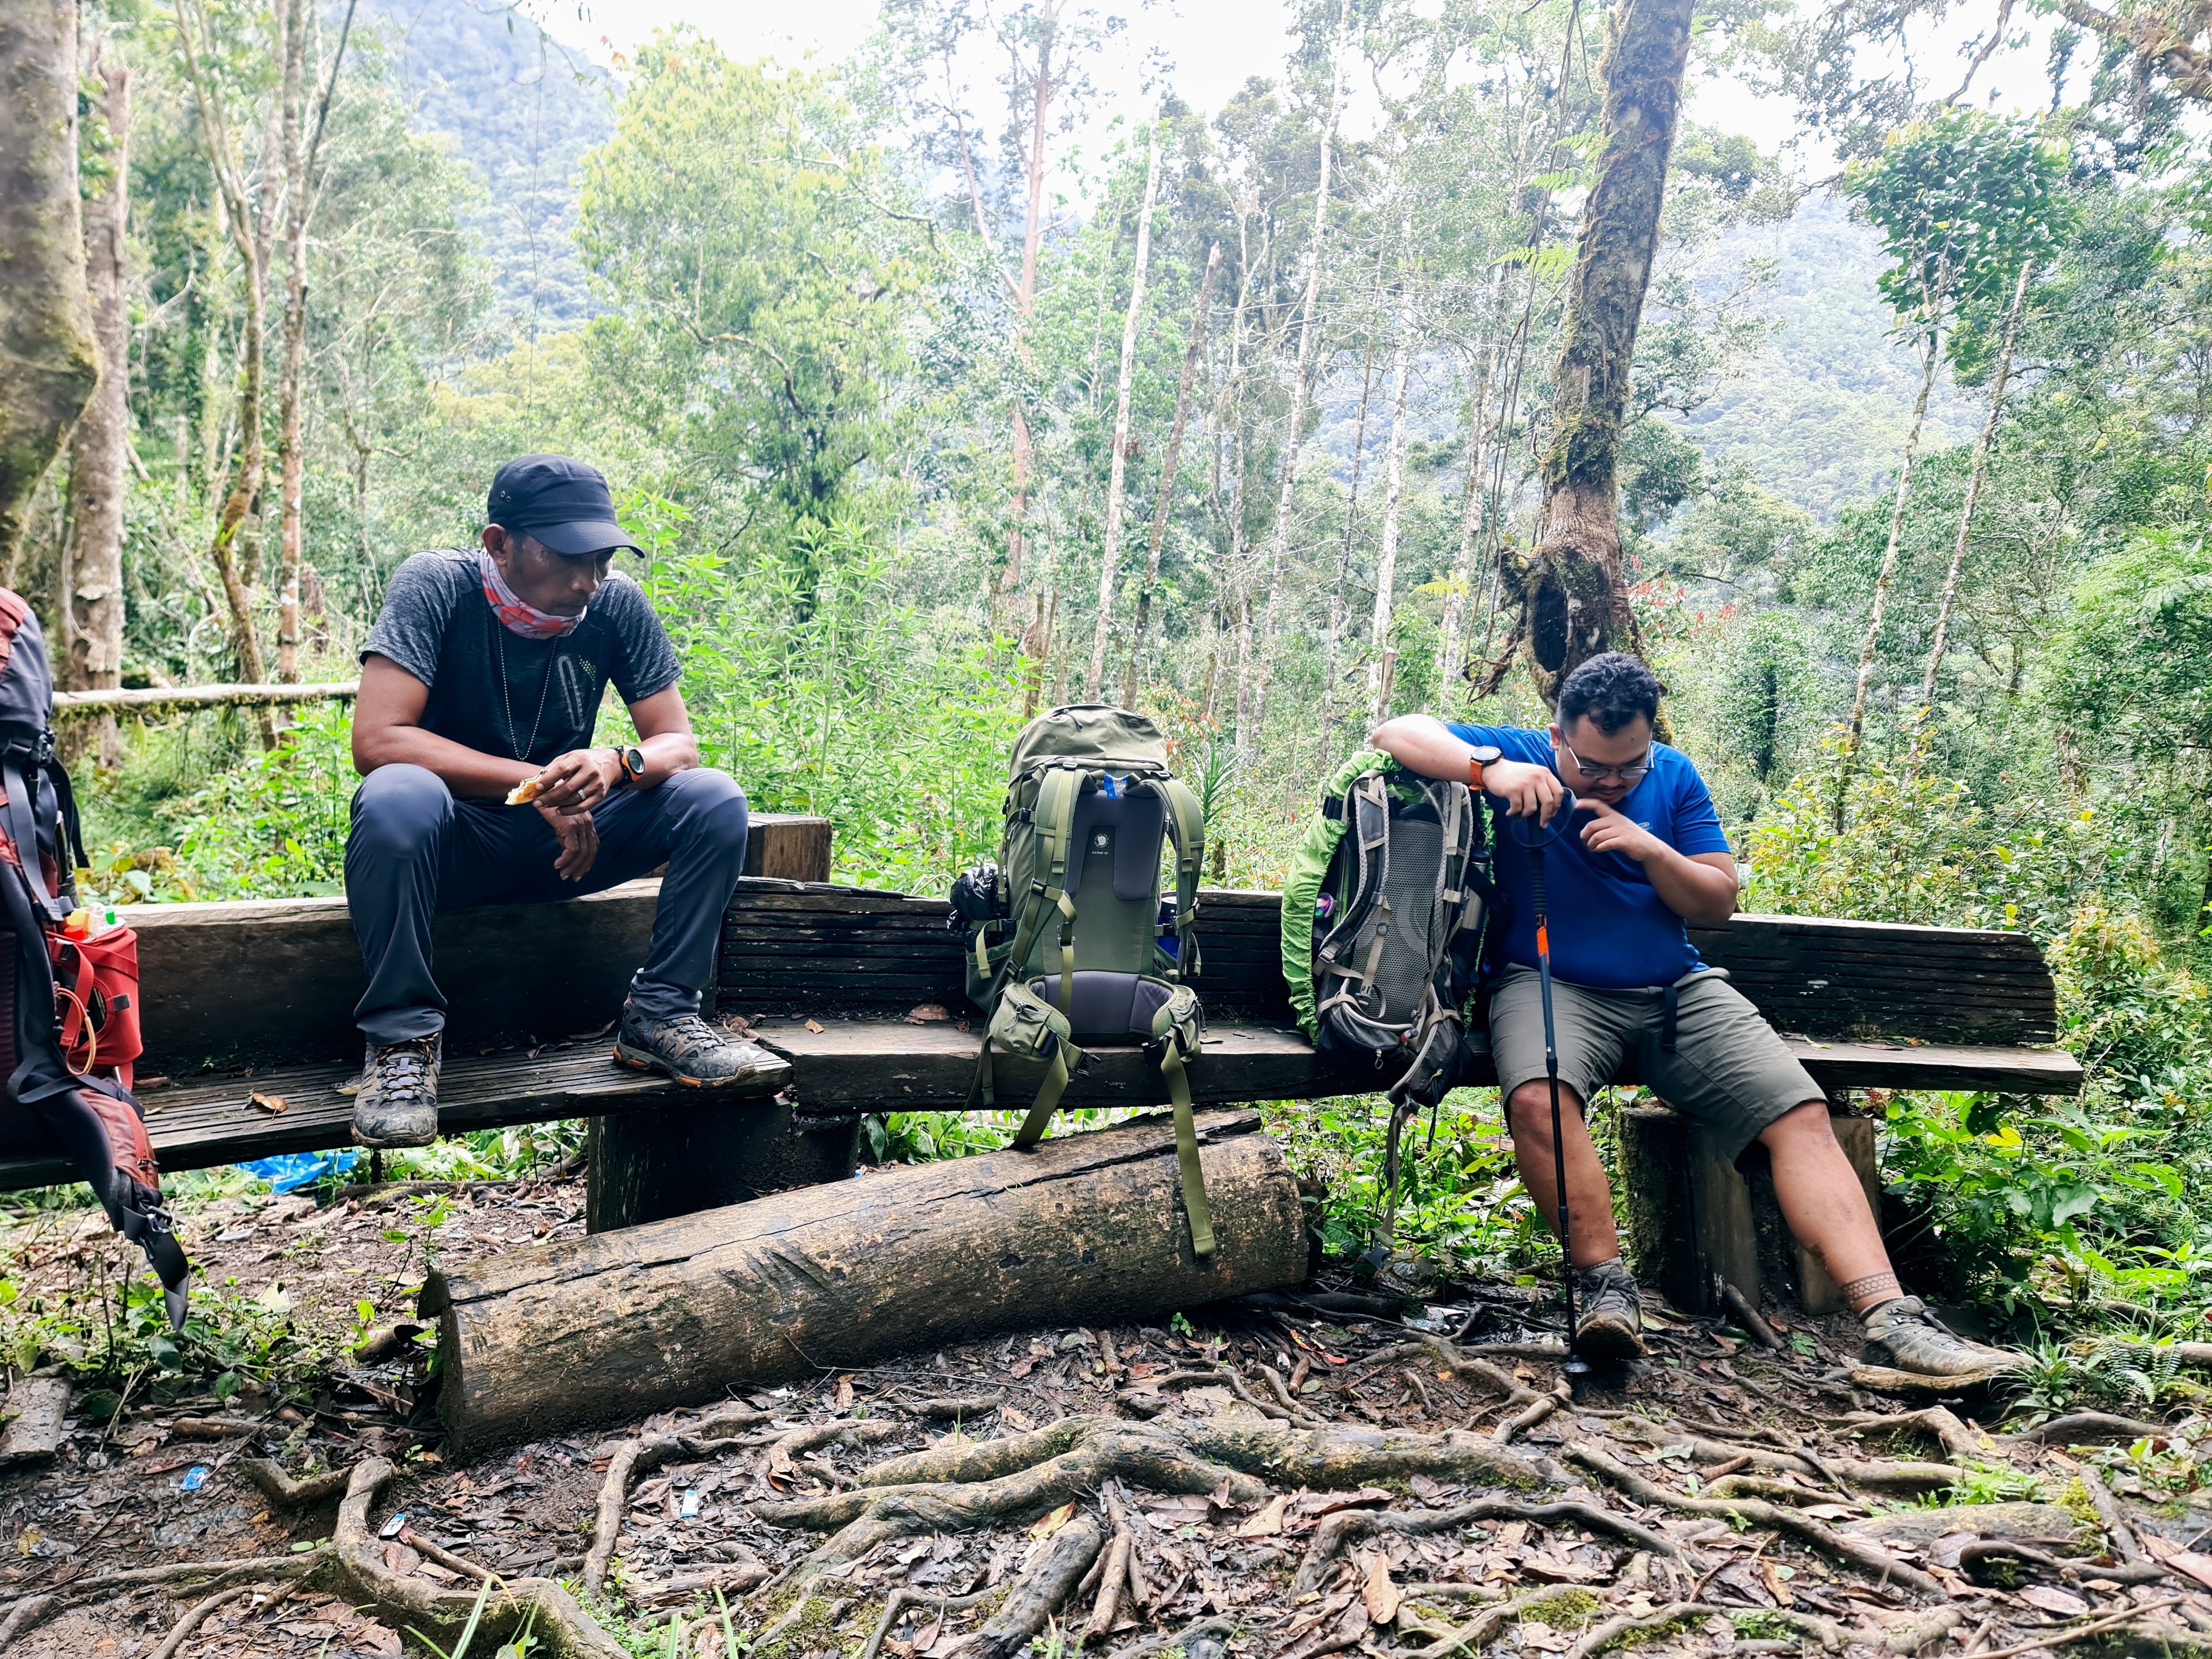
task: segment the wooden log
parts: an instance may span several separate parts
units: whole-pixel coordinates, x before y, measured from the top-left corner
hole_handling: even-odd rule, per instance
[[[100,713],[160,713],[217,707],[263,708],[354,698],[358,693],[358,681],[302,684],[265,684],[122,689],[56,692],[53,708],[57,719]]]
[[[1254,1112],[1202,1114],[1202,1159],[1218,1249],[1204,1266],[1192,1257],[1170,1122],[1158,1118],[1047,1141],[1036,1148],[903,1167],[576,1241],[520,1249],[428,1276],[420,1309],[439,1322],[442,1413],[454,1455],[720,1397],[732,1384],[815,1376],[820,1367],[866,1364],[898,1352],[1001,1329],[1156,1319],[1182,1306],[1297,1283],[1307,1268],[1304,1218],[1295,1180]]]

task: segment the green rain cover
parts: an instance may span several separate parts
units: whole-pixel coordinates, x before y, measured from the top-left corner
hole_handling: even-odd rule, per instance
[[[1316,810],[1292,855],[1290,877],[1284,890],[1281,914],[1282,965],[1291,1001],[1303,1031],[1310,1042],[1317,1036],[1317,1018],[1312,974],[1313,929],[1316,906],[1334,853],[1349,823],[1342,814],[1334,819]],[[1387,751],[1371,750],[1354,754],[1334,772],[1322,791],[1322,800],[1341,799],[1358,779],[1370,772],[1402,769]]]

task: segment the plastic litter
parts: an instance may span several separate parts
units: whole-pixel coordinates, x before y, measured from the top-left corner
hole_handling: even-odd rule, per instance
[[[328,1152],[287,1153],[238,1164],[238,1168],[269,1183],[276,1194],[287,1194],[333,1174],[343,1174],[351,1170],[358,1161],[359,1151],[355,1147]]]
[[[397,1540],[410,1519],[409,1512],[401,1511],[390,1517],[380,1529],[379,1535],[381,1540]]]
[[[194,1466],[187,1471],[179,1483],[179,1490],[187,1492],[195,1492],[204,1486],[212,1472],[209,1466]]]

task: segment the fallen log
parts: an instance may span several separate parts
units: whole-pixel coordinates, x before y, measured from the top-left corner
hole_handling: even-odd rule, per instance
[[[1160,1117],[1047,1141],[1036,1148],[879,1171],[621,1231],[512,1252],[427,1278],[420,1312],[438,1322],[442,1413],[453,1455],[721,1397],[733,1382],[783,1381],[987,1331],[1140,1321],[1205,1302],[1301,1281],[1306,1270],[1304,1220],[1295,1180],[1254,1112],[1209,1112],[1199,1117],[1201,1157],[1218,1245],[1206,1263],[1192,1256],[1170,1122]]]
[[[95,713],[133,712],[142,714],[218,707],[264,708],[353,698],[358,694],[358,681],[302,684],[258,684],[59,691],[53,696],[56,719]]]

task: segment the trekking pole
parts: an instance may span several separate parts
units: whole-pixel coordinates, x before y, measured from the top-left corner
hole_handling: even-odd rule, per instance
[[[1591,1368],[1577,1352],[1570,1206],[1565,1166],[1563,1130],[1548,928],[1545,853],[1550,837],[1524,841],[1530,860],[1530,881],[1533,901],[1556,1183],[1555,1194],[1563,1257],[1562,1283],[1565,1308],[1566,1359],[1562,1370],[1571,1380],[1587,1375]],[[1553,822],[1565,823],[1577,809],[1577,801],[1572,791],[1565,791]]]

